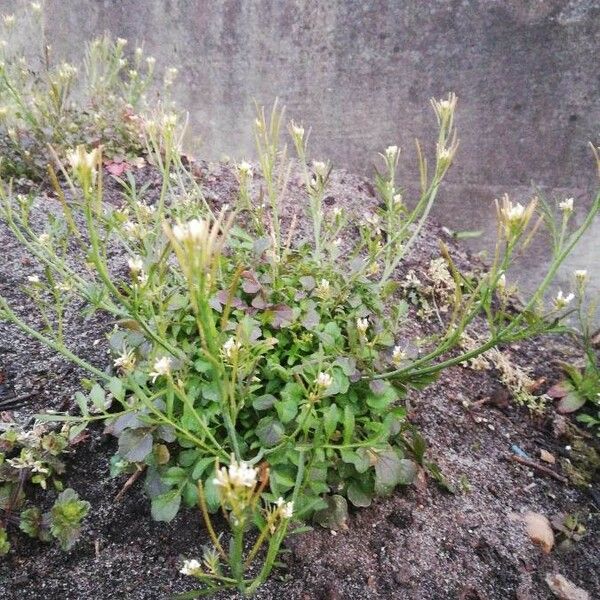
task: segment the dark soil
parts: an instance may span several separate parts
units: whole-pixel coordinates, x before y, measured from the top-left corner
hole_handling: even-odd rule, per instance
[[[553,597],[544,580],[547,573],[560,573],[596,597],[600,596],[599,486],[573,487],[507,460],[514,445],[536,460],[542,448],[561,458],[573,458],[567,447],[573,439],[561,436],[565,428],[551,415],[533,418],[527,411],[508,401],[493,373],[458,367],[447,371],[436,384],[409,396],[410,418],[429,442],[428,459],[436,462],[456,491],[450,494],[424,475],[415,484],[352,514],[347,529],[334,534],[320,528],[288,539],[284,564],[258,592],[258,599],[323,599],[506,600],[541,600]],[[15,533],[11,553],[0,561],[0,599],[97,600],[105,598],[150,600],[168,598],[174,593],[193,589],[193,580],[178,573],[183,557],[197,557],[207,536],[195,511],[183,511],[169,524],[152,522],[142,482],[135,484],[120,503],[113,501],[125,480],[109,478],[109,459],[116,449],[114,440],[93,429],[88,439],[74,447],[64,481],[93,505],[80,541],[68,554]],[[26,422],[34,412],[47,408],[69,409],[83,373],[5,324],[0,323],[0,401],[26,397],[22,409],[2,416]],[[531,542],[516,514],[529,510],[552,516],[560,513],[579,514],[587,528],[586,536],[568,549],[556,548],[547,556]],[[540,393],[561,377],[556,359],[573,356],[573,349],[562,339],[546,339],[511,349],[512,360],[542,379]],[[0,292],[24,314],[28,307],[17,289],[36,268],[1,224]],[[104,334],[112,324],[100,315],[84,321],[75,309],[69,316],[71,345],[96,364],[107,364]],[[376,202],[369,182],[339,170],[334,173],[327,207],[344,206],[359,216]],[[444,238],[458,263],[467,267],[472,259],[435,225],[429,226],[410,258],[410,267],[420,270],[438,253],[438,238]],[[208,200],[215,204],[230,202],[236,181],[227,165],[198,166]],[[288,223],[294,210],[301,212],[301,183],[292,178],[286,214]],[[148,168],[136,172],[140,180],[154,182],[155,174]],[[109,201],[120,202],[116,184],[108,185]],[[305,235],[302,218],[296,236]],[[43,210],[54,210],[49,198]]]

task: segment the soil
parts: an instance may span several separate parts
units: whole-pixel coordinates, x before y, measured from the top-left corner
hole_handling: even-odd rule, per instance
[[[589,592],[591,598],[600,597],[600,492],[597,482],[577,488],[508,460],[515,446],[535,460],[543,448],[561,459],[574,459],[568,448],[573,438],[560,436],[571,428],[551,413],[538,418],[509,401],[493,373],[457,367],[447,370],[434,385],[409,395],[410,418],[429,443],[427,459],[436,463],[455,490],[452,494],[424,475],[416,483],[351,514],[347,529],[334,533],[319,528],[288,538],[281,565],[255,596],[260,599],[317,600],[407,599],[414,600],[540,600],[554,597],[544,580],[547,573],[559,573]],[[67,553],[15,533],[10,554],[0,561],[0,598],[9,600],[43,598],[48,600],[161,599],[194,588],[192,579],[178,574],[183,558],[197,557],[208,537],[195,510],[184,510],[169,524],[153,522],[141,480],[118,502],[113,501],[126,479],[109,477],[109,459],[116,449],[115,441],[96,427],[71,453],[64,482],[92,504],[80,541]],[[26,423],[37,410],[71,408],[73,393],[79,388],[82,372],[4,323],[0,323],[0,403],[20,398],[20,408],[2,415]],[[529,539],[517,515],[530,510],[550,517],[562,513],[579,515],[588,530],[582,540],[546,554]],[[573,359],[575,352],[566,339],[557,338],[533,341],[509,349],[514,362],[531,370],[543,392],[561,376],[558,359]],[[36,268],[4,226],[0,224],[0,293],[24,315],[30,310],[19,288]],[[102,314],[85,320],[75,308],[67,317],[70,345],[99,367],[107,364],[105,333],[112,325]],[[376,202],[371,183],[350,173],[335,170],[326,203],[328,210],[341,205],[359,217],[374,207]],[[421,270],[438,254],[438,239],[445,240],[459,266],[466,267],[477,262],[434,223],[427,227],[405,266]],[[237,183],[228,165],[198,163],[197,167],[208,201],[215,205],[230,203]],[[302,213],[302,184],[294,171],[284,211],[288,225],[295,210],[300,214],[294,236],[304,237],[306,222]],[[156,174],[148,167],[135,172],[139,183],[149,182],[149,200],[157,191]],[[40,202],[37,215],[58,210],[51,195]],[[107,201],[119,203],[118,185],[107,180]],[[234,592],[221,598],[238,598]]]

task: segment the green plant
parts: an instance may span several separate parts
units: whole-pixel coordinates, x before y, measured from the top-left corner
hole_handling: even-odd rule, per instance
[[[581,349],[583,356],[583,366],[577,365],[563,364],[563,369],[566,377],[548,390],[548,395],[559,400],[557,407],[558,411],[565,414],[573,413],[584,407],[595,407],[598,411],[598,419],[591,414],[579,414],[576,419],[590,427],[597,428],[600,436],[600,367],[597,353],[594,343],[595,334],[592,327],[596,313],[597,302],[586,302],[586,289],[589,279],[587,271],[578,269],[574,274],[575,283],[574,287],[575,291],[570,294],[576,301],[576,305],[572,312],[576,318],[576,322],[571,328],[572,337]]]
[[[285,501],[280,497],[273,503],[265,503],[261,496],[268,483],[269,473],[267,469],[254,468],[243,462],[238,463],[232,458],[228,467],[217,468],[214,483],[218,491],[219,502],[232,533],[227,552],[216,533],[209,513],[202,484],[198,484],[199,506],[213,546],[205,546],[201,562],[196,559],[186,559],[180,573],[195,577],[205,585],[202,589],[177,596],[182,600],[208,594],[234,586],[246,595],[252,595],[266,579],[271,571],[293,515],[294,501]],[[244,554],[244,541],[250,525],[256,527],[259,532],[249,550]],[[252,571],[256,560],[266,543],[266,551],[262,566],[254,576],[248,578],[248,573]]]
[[[138,47],[129,56],[126,51],[127,39],[113,40],[106,35],[90,42],[86,47],[82,64],[77,65],[54,60],[47,42],[43,5],[39,8],[15,15],[4,15],[2,36],[4,44],[0,44],[0,148],[2,155],[0,174],[4,177],[24,177],[38,181],[45,178],[47,166],[52,162],[47,151],[50,144],[63,160],[65,150],[80,144],[91,146],[102,144],[105,157],[119,159],[137,157],[144,151],[141,129],[144,118],[148,118],[148,93],[159,90],[163,99],[168,101],[168,91],[177,70],[168,69],[161,91],[156,85],[155,60]],[[22,47],[14,33],[18,26],[29,33],[23,38],[40,40],[39,48]]]
[[[407,389],[426,386],[444,369],[472,360],[495,347],[541,334],[564,331],[561,319],[570,300],[561,294],[548,309],[543,298],[558,269],[600,209],[600,193],[579,227],[571,227],[572,207],[559,206],[560,228],[553,213],[534,200],[526,208],[504,197],[497,205],[498,244],[487,273],[461,273],[443,242],[424,283],[413,273],[409,289],[402,282],[404,260],[419,236],[458,147],[454,124],[456,97],[452,95],[432,103],[438,127],[433,168],[429,170],[424,151],[417,145],[421,187],[417,200],[410,202],[395,181],[400,149],[390,145],[381,156],[383,168],[375,180],[382,204],[353,230],[352,217],[339,210],[326,219],[324,198],[331,174],[329,163],[311,160],[303,127],[291,122],[290,133],[303,172],[310,237],[296,240],[296,216],[285,226],[281,210],[293,166],[281,137],[283,110],[258,111],[255,126],[259,176],[247,162],[238,164],[239,197],[231,199],[234,206],[215,212],[179,154],[182,131],[171,113],[142,123],[141,136],[147,159],[163,178],[158,198],[151,204],[130,173],[122,180],[123,206],[104,205],[101,149],[59,148],[54,157],[64,183],[50,176],[61,209],[40,230],[31,217],[38,201],[34,195],[15,195],[10,185],[0,186],[0,218],[39,263],[40,273],[32,274],[23,290],[39,310],[45,327],[37,329],[0,298],[0,316],[85,369],[92,378],[75,398],[81,414],[44,414],[40,419],[68,422],[76,433],[96,421],[106,421],[107,431],[118,437],[118,452],[112,462],[112,474],[146,472],[146,487],[156,520],[170,521],[183,504],[201,503],[209,531],[209,514],[224,506],[235,542],[226,560],[232,575],[226,583],[245,589],[253,586],[239,567],[241,536],[246,532],[230,516],[237,511],[219,487],[218,462],[250,470],[264,464],[269,470],[268,485],[246,490],[260,540],[266,530],[261,506],[292,502],[296,519],[314,518],[332,528],[343,525],[348,501],[359,508],[413,480],[421,463],[442,482],[440,471],[429,467],[401,403]],[[63,326],[65,309],[76,301],[112,316],[116,324],[108,339],[114,358],[112,366],[102,371],[66,346]],[[508,269],[544,221],[557,234],[548,271],[520,313],[512,310],[505,294]],[[404,346],[410,301],[438,318],[433,333],[413,343],[421,353],[413,354]],[[265,562],[267,575],[286,530],[282,524],[270,534]],[[480,333],[475,343],[463,349],[465,337],[476,323]]]
[[[289,166],[285,152],[278,151],[278,125],[269,125],[261,111],[256,124],[264,181],[274,198],[262,238],[235,222],[236,212],[213,214],[208,204],[180,200],[196,192],[176,150],[175,120],[168,118],[147,133],[148,158],[162,170],[163,184],[158,202],[152,207],[140,200],[133,181],[123,181],[126,206],[113,210],[102,205],[101,155],[80,149],[70,154],[71,174],[63,169],[72,200],[54,183],[66,218],[40,236],[28,224],[34,198],[13,197],[7,188],[2,193],[2,218],[45,268],[44,281],[37,277],[27,291],[45,315],[46,332],[34,330],[3,301],[3,316],[88,370],[98,383],[76,397],[83,416],[45,415],[46,419],[74,421],[81,427],[97,419],[109,420],[109,431],[119,437],[119,454],[112,468],[116,472],[145,467],[156,518],[171,519],[183,500],[188,506],[197,503],[197,480],[205,481],[208,508],[217,509],[219,500],[212,486],[216,459],[227,461],[231,451],[237,460],[267,461],[271,469],[271,500],[290,493],[300,472],[306,473],[296,497],[296,512],[300,519],[328,506],[322,495],[339,491],[358,506],[368,506],[373,496],[413,480],[415,465],[404,453],[405,409],[398,403],[407,387],[427,384],[440,370],[473,358],[497,345],[560,329],[558,300],[547,315],[539,310],[543,295],[559,266],[598,210],[599,196],[583,224],[558,244],[548,273],[521,313],[511,314],[503,298],[505,274],[515,253],[526,247],[532,234],[528,226],[537,205],[533,201],[526,209],[505,199],[498,206],[500,237],[495,260],[489,272],[479,277],[460,275],[445,246],[441,247],[444,275],[443,299],[447,309],[437,315],[445,329],[424,342],[423,355],[411,359],[395,342],[406,317],[406,303],[398,300],[399,285],[388,279],[399,261],[388,249],[396,238],[404,249],[422,225],[449,158],[444,145],[455,136],[452,127],[453,96],[434,105],[440,129],[433,183],[428,183],[424,158],[422,197],[405,219],[418,226],[405,228],[404,237],[384,229],[387,222],[397,232],[396,203],[385,203],[377,217],[378,228],[362,227],[348,267],[339,264],[336,245],[328,242],[331,231],[316,226],[312,235],[324,237],[319,244],[305,240],[295,245],[281,235],[277,202],[284,189]],[[71,352],[47,311],[53,307],[59,316],[71,297],[82,297],[90,307],[112,313],[119,324],[108,340],[115,354],[115,374],[99,370]],[[468,326],[480,315],[486,317],[488,338],[457,354]],[[129,282],[114,275],[108,260],[108,248],[119,244],[128,256]],[[383,156],[389,174],[377,186],[398,195],[393,179],[398,150],[392,147]],[[78,241],[83,269],[76,270],[66,252],[68,239]],[[308,186],[326,186],[327,172],[318,164]],[[309,214],[322,211],[318,200],[309,201]],[[245,200],[240,207],[243,215],[256,209]],[[245,166],[240,181],[253,178]],[[333,227],[343,229],[343,214]],[[276,113],[269,122],[278,123],[282,116]]]
[[[8,539],[8,525],[14,525],[30,536],[45,541],[56,539],[64,550],[69,550],[79,537],[80,523],[86,515],[90,506],[88,502],[80,500],[76,492],[71,489],[62,490],[62,484],[58,476],[64,472],[64,463],[62,457],[69,444],[68,431],[64,432],[46,431],[42,426],[27,431],[16,425],[12,424],[7,426],[0,436],[0,555],[6,554],[10,549],[10,543]],[[27,491],[30,486],[38,486],[45,490],[50,487],[60,492],[52,507],[45,513],[28,499]]]

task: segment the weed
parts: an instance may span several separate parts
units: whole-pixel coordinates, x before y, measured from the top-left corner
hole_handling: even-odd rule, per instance
[[[0,555],[6,554],[10,549],[8,534],[9,525],[17,527],[31,537],[46,541],[56,539],[64,550],[69,550],[74,544],[79,536],[81,522],[89,510],[89,503],[80,499],[73,489],[63,489],[59,476],[64,473],[64,463],[62,457],[69,445],[68,432],[47,431],[43,426],[27,431],[13,424],[4,427],[4,431],[0,436]],[[44,513],[38,506],[33,505],[27,496],[28,487],[38,486],[44,490],[51,488],[60,492],[50,510]]]
[[[501,345],[538,335],[563,331],[561,320],[571,298],[562,294],[547,308],[544,297],[558,269],[600,210],[600,194],[578,228],[571,225],[572,202],[559,207],[559,220],[535,199],[523,207],[506,197],[497,202],[498,242],[488,273],[461,273],[443,242],[422,283],[415,273],[412,292],[429,301],[440,328],[418,344],[421,354],[411,357],[403,345],[408,317],[407,290],[398,281],[405,260],[421,232],[458,147],[454,121],[457,99],[453,94],[432,103],[439,130],[431,169],[419,144],[417,150],[421,187],[417,199],[406,198],[395,179],[401,150],[393,145],[380,154],[381,170],[375,177],[381,207],[358,224],[358,235],[353,236],[349,216],[340,210],[327,219],[323,207],[332,165],[310,157],[305,129],[292,121],[288,129],[303,173],[310,239],[296,239],[296,215],[286,225],[281,212],[293,165],[282,138],[285,112],[276,105],[270,113],[259,107],[254,126],[259,167],[243,162],[236,166],[240,195],[216,213],[180,156],[181,128],[175,115],[162,109],[154,120],[141,120],[134,133],[123,133],[143,146],[146,160],[160,173],[162,181],[157,202],[147,204],[132,175],[122,180],[123,205],[117,208],[103,203],[102,147],[69,146],[74,138],[55,139],[50,177],[63,217],[49,219],[42,230],[31,224],[37,198],[14,194],[10,183],[0,186],[0,218],[43,268],[43,275],[33,275],[23,289],[40,312],[45,328],[36,328],[0,297],[0,316],[87,371],[91,379],[75,399],[81,414],[43,414],[39,419],[69,423],[73,435],[99,420],[118,438],[118,452],[112,462],[112,474],[145,470],[154,519],[170,522],[182,505],[200,505],[212,542],[202,561],[189,560],[183,569],[210,588],[233,587],[250,593],[269,575],[291,517],[304,522],[312,517],[332,528],[344,523],[348,501],[360,508],[414,479],[425,450],[416,440],[401,401],[407,389],[426,386],[443,370],[473,359]],[[62,314],[74,301],[112,316],[117,324],[108,339],[114,361],[108,369],[97,368],[66,346]],[[506,305],[505,290],[510,265],[545,220],[555,239],[548,272],[517,314]],[[118,75],[123,42],[102,41],[87,61],[90,85],[102,96],[104,84],[132,102],[143,97],[138,80],[122,82]],[[213,531],[210,516],[221,507],[233,532],[227,553]],[[476,319],[485,324],[485,335],[463,350],[464,335]],[[252,522],[258,529],[257,550],[242,558],[246,529]],[[250,564],[265,547],[267,552],[259,575],[248,580]],[[25,125],[35,135],[37,114]],[[341,255],[340,238],[349,247]],[[63,513],[78,516],[74,506]]]

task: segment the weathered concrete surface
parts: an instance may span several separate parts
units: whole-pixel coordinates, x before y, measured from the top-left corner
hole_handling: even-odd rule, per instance
[[[176,65],[182,74],[176,91],[181,104],[189,108],[194,131],[203,138],[202,154],[212,159],[225,154],[240,158],[254,155],[250,130],[254,99],[269,104],[277,95],[288,108],[288,115],[311,126],[313,155],[368,174],[378,151],[393,142],[405,148],[404,177],[408,183],[415,180],[413,138],[430,139],[435,123],[428,105],[429,98],[453,89],[459,96],[460,151],[437,210],[451,228],[493,230],[493,198],[505,190],[519,197],[528,195],[532,183],[547,188],[549,197],[566,194],[584,199],[595,176],[587,140],[600,143],[600,2],[596,0],[409,0],[333,0],[326,2],[295,0],[241,0],[203,1],[179,0],[49,0],[48,27],[56,53],[78,54],[83,40],[107,30],[132,42],[144,40],[146,49],[163,63]],[[579,251],[576,264],[595,266],[600,280],[600,248],[595,235]],[[0,0],[4,12],[16,6],[14,0]],[[529,259],[529,270],[540,271],[539,258]],[[487,235],[476,244],[488,243]]]

